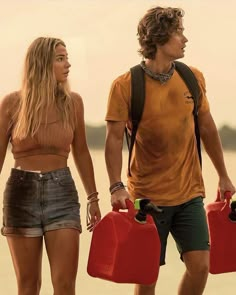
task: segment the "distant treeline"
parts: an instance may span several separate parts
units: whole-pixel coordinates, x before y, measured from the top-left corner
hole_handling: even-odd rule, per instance
[[[87,140],[89,147],[96,148],[104,148],[106,132],[106,126],[104,125],[96,127],[91,127],[93,126],[86,125],[86,132]]]
[[[92,126],[86,125],[86,131],[87,141],[90,148],[100,149],[104,148],[106,132],[106,127],[105,125],[94,127],[96,126]],[[226,125],[224,125],[218,130],[222,143],[224,150],[236,150],[236,129],[234,129]],[[126,147],[126,142],[124,145],[125,149]]]
[[[104,147],[106,133],[106,129],[105,125],[99,126],[97,127],[86,125],[86,129],[88,145],[92,148],[103,149]],[[218,130],[221,139],[224,150],[236,150],[236,129],[231,128],[230,126],[224,125]]]
[[[219,130],[219,132],[223,147],[226,150],[236,150],[236,129],[234,129],[226,125],[223,125]]]

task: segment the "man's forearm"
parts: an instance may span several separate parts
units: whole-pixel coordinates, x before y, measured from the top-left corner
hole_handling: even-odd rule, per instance
[[[223,151],[221,142],[217,129],[213,130],[210,131],[212,132],[208,132],[202,135],[202,139],[205,149],[211,160],[214,165],[219,177],[223,177],[227,176],[227,173],[226,169],[223,155]]]
[[[106,142],[105,149],[105,157],[107,170],[110,182],[110,184],[112,184],[121,180],[122,163],[123,159],[122,154],[123,141],[115,141],[108,138]]]

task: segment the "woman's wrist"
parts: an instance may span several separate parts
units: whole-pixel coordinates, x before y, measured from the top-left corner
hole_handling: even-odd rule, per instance
[[[86,203],[90,204],[94,202],[98,202],[99,201],[98,194],[100,194],[96,191],[95,191],[91,193],[87,196],[87,198],[88,202]]]
[[[87,196],[87,200],[89,200],[93,198],[97,198],[97,197],[99,193],[96,191],[93,192],[88,195]]]

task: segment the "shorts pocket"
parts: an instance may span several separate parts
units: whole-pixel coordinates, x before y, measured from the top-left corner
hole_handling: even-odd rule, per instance
[[[75,187],[75,185],[74,181],[71,176],[63,176],[65,177],[60,177],[58,178],[58,182],[60,185],[65,187],[66,186],[70,186]]]
[[[10,176],[7,180],[6,185],[19,185],[23,183],[23,177],[16,177]]]

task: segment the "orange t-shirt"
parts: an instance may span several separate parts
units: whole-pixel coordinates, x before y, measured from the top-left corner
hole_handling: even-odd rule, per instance
[[[173,76],[167,83],[163,84],[151,78],[145,74],[145,88],[146,93],[145,104],[142,119],[139,124],[135,143],[132,154],[131,165],[131,177],[127,172],[128,180],[128,188],[132,198],[139,198],[146,197],[151,199],[154,203],[164,206],[172,206],[181,204],[197,196],[205,196],[204,185],[198,156],[194,129],[193,108],[194,104],[189,91],[184,82],[175,70]],[[130,105],[131,80],[130,71],[116,79],[113,83],[110,92],[106,117],[106,121],[127,121],[129,125],[131,124],[129,115]],[[202,73],[196,69],[191,67],[198,81],[201,91],[201,95],[198,109],[200,113],[209,112],[209,105],[206,97],[205,82]]]

